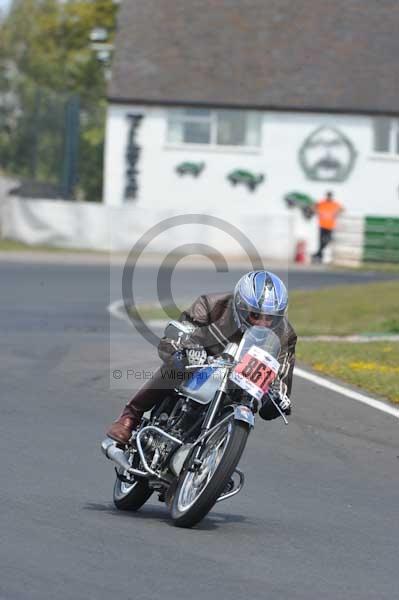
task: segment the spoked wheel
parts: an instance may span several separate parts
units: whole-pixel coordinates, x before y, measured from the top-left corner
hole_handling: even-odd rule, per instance
[[[152,494],[153,490],[150,489],[146,480],[133,478],[131,483],[129,483],[122,481],[117,477],[114,485],[113,498],[115,506],[120,510],[133,511],[137,511],[149,498]],[[132,456],[130,452],[126,452],[126,457],[131,464],[138,467],[139,466],[133,463],[139,463],[137,455]],[[127,477],[129,473],[121,470],[120,473],[122,476]]]
[[[191,527],[198,523],[211,509],[228,484],[231,476],[241,457],[249,434],[249,426],[243,422],[231,420],[224,424],[212,435],[206,441],[197,460],[192,457],[180,475],[173,498],[170,505],[171,515],[176,526],[183,527]]]

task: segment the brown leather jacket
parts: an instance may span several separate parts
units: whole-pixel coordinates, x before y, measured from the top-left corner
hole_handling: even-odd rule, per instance
[[[220,353],[228,342],[234,342],[239,343],[243,334],[234,317],[233,302],[233,293],[217,293],[199,296],[189,309],[183,311],[179,318],[180,321],[189,321],[198,327],[190,341],[194,344],[198,344],[204,347],[209,355],[215,355]],[[279,378],[283,385],[288,396],[291,395],[293,373],[295,360],[295,348],[297,336],[288,319],[284,317],[274,331],[281,341],[281,352],[279,358],[280,365]],[[170,343],[168,339],[164,337],[160,342],[158,348],[159,356],[164,362],[168,363],[175,349]]]

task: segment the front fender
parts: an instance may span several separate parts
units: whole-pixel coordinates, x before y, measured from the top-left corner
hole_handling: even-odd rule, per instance
[[[250,427],[254,427],[255,422],[254,415],[251,409],[247,406],[244,405],[234,406],[234,420],[242,421],[247,423]]]

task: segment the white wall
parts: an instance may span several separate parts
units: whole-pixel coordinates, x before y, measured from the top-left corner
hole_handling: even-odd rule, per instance
[[[3,204],[0,211],[4,237],[35,245],[50,245],[63,247],[112,250],[130,250],[147,232],[161,221],[182,215],[182,211],[169,208],[162,210],[137,206],[109,206],[102,204],[45,200],[31,200],[9,197]],[[205,223],[201,224],[185,224],[166,228],[156,234],[146,247],[146,253],[165,253],[176,251],[182,244],[206,244],[212,248],[211,253],[220,252],[226,257],[245,258],[245,246],[240,243],[238,236],[224,233],[220,228]],[[261,257],[276,260],[285,261],[290,260],[293,254],[293,215],[270,215],[271,231],[266,237],[262,225],[248,216],[237,220],[235,215],[228,219],[228,223],[238,228],[252,243]],[[223,219],[226,215],[213,211],[213,215]]]
[[[262,129],[262,145],[258,152],[247,152],[217,148],[173,147],[166,143],[167,110],[160,107],[143,107],[111,105],[109,109],[106,146],[104,202],[116,206],[123,204],[126,164],[125,157],[128,135],[128,113],[144,113],[144,118],[138,130],[137,141],[142,150],[138,166],[139,195],[133,206],[139,208],[150,208],[154,211],[168,209],[212,214],[215,210],[236,221],[251,218],[264,227],[265,235],[271,235],[270,215],[281,216],[289,214],[282,197],[289,191],[300,191],[318,199],[329,189],[333,190],[350,215],[376,214],[381,215],[399,215],[399,159],[378,158],[372,154],[372,119],[365,116],[354,116],[268,112],[263,114]],[[357,152],[355,167],[345,183],[321,183],[308,180],[299,163],[298,153],[306,137],[322,125],[336,127],[351,140]],[[226,175],[238,167],[266,175],[266,180],[254,193],[240,185],[233,188],[226,179]],[[295,208],[290,214],[295,221],[295,239],[307,239],[309,251],[315,250],[317,243],[317,228],[315,220],[306,221]],[[189,176],[179,177],[175,171],[176,166],[183,161],[206,162],[206,168],[197,179]]]

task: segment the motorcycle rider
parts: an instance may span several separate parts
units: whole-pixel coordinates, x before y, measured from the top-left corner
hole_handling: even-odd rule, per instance
[[[158,346],[158,352],[163,364],[127,404],[119,418],[113,423],[107,432],[107,436],[122,444],[126,444],[129,440],[133,430],[138,427],[144,412],[148,411],[187,377],[184,368],[187,363],[187,353],[196,352],[195,357],[220,354],[228,342],[239,343],[245,330],[250,326],[263,326],[272,329],[281,342],[281,350],[278,360],[280,364],[279,374],[272,387],[272,394],[264,394],[259,414],[263,419],[270,420],[280,416],[279,412],[272,400],[271,396],[285,414],[290,414],[291,410],[290,398],[295,358],[296,333],[286,317],[288,298],[286,287],[279,277],[270,271],[259,270],[250,272],[240,278],[232,293],[210,294],[200,296],[191,307],[180,315],[179,321],[192,323],[196,328],[185,346],[185,352],[178,348],[173,340],[163,337]]]

